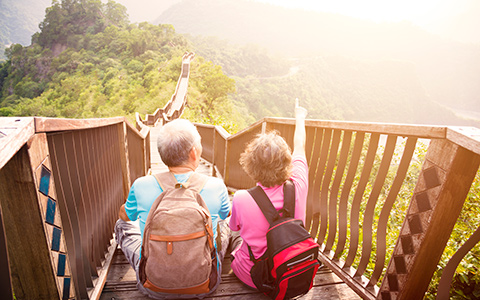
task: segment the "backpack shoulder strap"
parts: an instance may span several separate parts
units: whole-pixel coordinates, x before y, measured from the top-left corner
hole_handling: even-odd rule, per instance
[[[209,178],[208,176],[195,172],[193,172],[190,176],[186,183],[185,182],[184,187],[194,191],[198,193],[203,189]]]
[[[295,187],[292,180],[288,179],[285,183],[283,188],[284,194],[284,205],[282,209],[280,210],[283,214],[283,216],[286,216],[294,218],[295,214]]]
[[[156,174],[154,176],[160,186],[162,190],[163,191],[164,191],[169,188],[175,187],[177,181],[173,174],[169,171],[165,172],[164,172]]]
[[[279,214],[262,188],[260,186],[256,186],[256,187],[249,189],[248,191],[255,201],[261,210],[268,222],[271,224],[280,217]]]
[[[271,224],[280,217],[279,212],[275,208],[270,200],[264,191],[259,185],[255,187],[248,190],[248,191],[255,201],[259,207],[269,223]],[[288,216],[290,217],[294,217],[295,207],[295,188],[292,181],[290,179],[285,182],[283,189],[284,189],[284,206],[280,211],[284,217]]]
[[[209,209],[204,200],[199,194],[207,182],[209,178],[208,176],[194,172],[193,171],[186,183],[178,183],[179,187],[182,187],[198,193],[197,200],[199,204],[208,215],[210,216],[210,214]]]

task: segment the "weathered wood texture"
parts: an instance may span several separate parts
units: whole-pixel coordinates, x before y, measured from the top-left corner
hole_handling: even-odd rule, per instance
[[[154,174],[162,172],[168,171],[168,169],[166,165],[162,161],[158,152],[157,143],[158,134],[161,128],[161,124],[151,128],[150,133],[150,158],[151,156],[150,163],[150,169],[149,173]]]
[[[0,249],[9,253],[1,268],[0,275],[12,279],[2,281],[3,296],[14,290],[17,299],[45,299],[98,298],[105,282],[109,264],[115,246],[112,242],[113,225],[116,220],[119,206],[123,203],[132,180],[145,174],[149,160],[149,129],[138,131],[122,118],[79,120],[42,118],[0,118],[0,150],[2,162],[0,184],[4,197],[1,201],[3,227],[1,240],[4,246]]]
[[[50,255],[55,276],[60,296],[66,299],[75,296],[76,285],[72,280],[72,276],[70,264],[70,257],[66,247],[64,227],[60,215],[59,203],[56,189],[55,181],[52,174],[52,167],[50,151],[49,152],[47,137],[45,133],[38,133],[31,137],[28,143],[28,150],[31,166],[35,181],[40,212],[44,227],[46,241],[50,250]]]
[[[389,265],[386,276],[387,280],[383,282],[381,290],[382,296],[401,299],[417,299],[422,298],[427,289],[456,221],[460,213],[472,182],[480,164],[480,156],[447,140],[434,140],[431,144],[413,196],[414,205],[410,205],[406,218],[400,233],[400,237],[394,250],[393,259]]]
[[[12,284],[17,299],[59,299],[60,297],[50,258],[50,251],[45,238],[44,223],[38,208],[37,193],[29,160],[27,147],[25,144],[8,162],[0,171],[0,203],[2,211],[5,233],[7,239],[8,255]],[[1,266],[4,275],[6,266]]]
[[[10,118],[2,117],[0,120],[0,168],[2,168],[28,140],[35,132],[35,124],[33,118]]]
[[[480,134],[477,128],[442,127],[307,120],[307,158],[310,168],[306,226],[322,247],[321,259],[338,277],[363,298],[400,299],[421,298],[427,287],[480,163]],[[111,241],[113,224],[117,217],[118,206],[124,201],[130,185],[137,177],[144,175],[150,165],[152,174],[165,170],[156,150],[155,129],[142,127],[139,132],[121,118],[95,121],[35,118],[0,118],[0,190],[3,196],[0,201],[3,226],[0,249],[8,253],[8,258],[1,268],[0,275],[11,278],[11,283],[2,282],[2,288],[14,287],[17,298],[51,299],[77,297],[84,298],[100,296],[97,288],[107,280],[107,286],[124,287],[123,283],[116,284],[105,279],[116,244]],[[231,190],[253,186],[253,182],[241,169],[238,159],[246,144],[258,133],[267,130],[278,130],[291,146],[293,139],[294,119],[265,118],[233,136],[218,127],[196,124],[203,137],[204,158],[211,161],[200,165],[209,175],[216,169]],[[409,207],[404,216],[394,216],[405,221],[395,246],[386,244],[391,212],[403,188],[407,172],[412,162],[418,160],[417,147],[425,145],[429,149],[419,177],[408,179],[415,182]],[[220,298],[258,297],[249,290],[244,295],[243,286],[226,275],[224,288],[218,291]],[[334,291],[333,287],[325,287],[316,283],[315,290],[304,297],[314,299],[319,295],[330,297],[323,291]],[[52,175],[48,193],[42,183],[43,171]],[[374,270],[367,278],[364,273],[373,260]],[[31,240],[39,242],[34,248],[30,247]],[[386,250],[394,246],[393,257]],[[335,282],[334,287],[346,285]]]
[[[5,232],[5,228],[3,218],[3,214],[2,209],[0,204],[0,264],[3,268],[0,268],[0,293],[4,298],[6,300],[13,300],[13,293],[11,275],[10,268],[10,264],[8,255],[8,251],[6,241],[7,243]]]
[[[103,293],[100,298],[101,300],[122,299],[133,299],[142,300],[151,299],[139,292],[136,287],[136,277],[135,273],[126,260],[121,250],[117,249],[112,264]],[[300,299],[361,299],[333,273],[329,270],[325,268],[321,268],[315,277],[314,286],[310,292]],[[222,281],[220,285],[213,295],[204,299],[262,299],[267,300],[269,298],[255,290],[247,287],[239,281],[230,269],[222,271]]]

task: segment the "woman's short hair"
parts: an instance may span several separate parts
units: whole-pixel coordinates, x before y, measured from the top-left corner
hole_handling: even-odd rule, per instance
[[[241,155],[240,160],[240,164],[248,175],[257,182],[259,182],[266,187],[271,187],[282,184],[290,177],[291,171],[291,162],[292,160],[291,151],[286,141],[275,131],[272,132],[260,134],[248,144],[245,150]]]
[[[158,136],[157,143],[158,151],[163,162],[170,167],[180,166],[184,164],[188,161],[191,149],[195,146],[200,147],[201,145],[201,138],[195,126],[190,121],[183,119],[176,119],[164,125],[161,129]]]

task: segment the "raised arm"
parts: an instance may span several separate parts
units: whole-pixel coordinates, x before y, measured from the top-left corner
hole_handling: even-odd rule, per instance
[[[305,119],[307,115],[307,110],[299,105],[298,97],[295,101],[295,116],[296,122],[295,124],[294,143],[293,155],[297,155],[296,154],[305,156],[305,142],[306,138],[305,123]]]

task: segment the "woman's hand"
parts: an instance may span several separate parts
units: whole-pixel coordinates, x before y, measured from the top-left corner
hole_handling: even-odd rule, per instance
[[[305,123],[305,119],[307,115],[307,110],[304,108],[299,106],[299,102],[298,97],[295,101],[295,117],[296,121],[295,124],[294,141],[294,145],[293,154],[295,155],[299,154],[305,156],[305,144],[306,138]]]
[[[297,97],[295,100],[295,118],[298,119],[305,119],[308,113],[308,111],[304,108],[299,106],[299,101]]]

